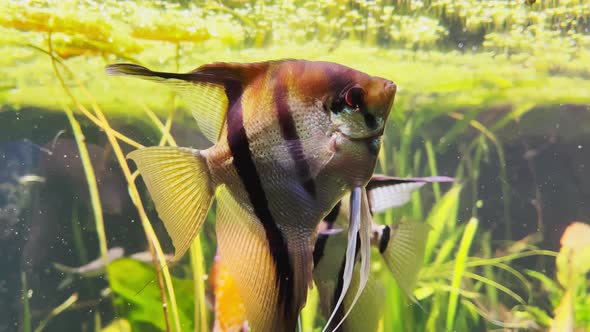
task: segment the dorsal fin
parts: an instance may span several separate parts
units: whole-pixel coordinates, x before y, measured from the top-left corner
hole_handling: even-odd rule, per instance
[[[265,72],[273,62],[262,62],[249,64],[225,63],[206,64],[188,73],[173,73],[153,71],[143,66],[132,64],[115,64],[107,66],[105,71],[111,75],[131,76],[166,84],[181,95],[187,106],[191,111],[202,133],[213,143],[217,141],[226,118],[227,110],[241,95],[244,86],[245,86],[260,74]]]

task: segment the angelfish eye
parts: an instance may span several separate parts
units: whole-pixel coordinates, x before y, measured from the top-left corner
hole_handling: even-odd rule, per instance
[[[345,97],[345,101],[348,106],[353,108],[357,111],[360,111],[360,109],[364,104],[364,98],[365,92],[363,88],[357,86],[353,86],[346,92]]]

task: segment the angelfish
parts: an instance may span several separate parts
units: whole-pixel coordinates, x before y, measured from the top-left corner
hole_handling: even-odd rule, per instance
[[[335,310],[336,302],[342,292],[344,269],[346,262],[345,251],[347,247],[346,231],[348,227],[347,222],[350,208],[346,197],[337,204],[318,226],[318,233],[313,254],[314,258],[314,268],[313,277],[319,291],[321,310],[325,316],[335,312],[336,321],[342,321],[348,312],[348,317],[342,323],[342,331],[376,331],[382,312],[385,299],[385,290],[381,282],[370,275],[365,288],[356,305],[352,308],[353,300],[352,293],[346,294],[342,303],[342,307]],[[421,268],[430,226],[422,222],[407,222],[383,226],[372,221],[371,226],[372,231],[371,242],[372,246],[377,248],[383,260],[399,286],[413,301],[417,302],[412,294],[418,274]],[[452,178],[441,176],[414,178],[404,178],[374,175],[366,186],[369,206],[371,214],[382,212],[388,209],[402,206],[410,200],[412,192],[431,182],[453,182]],[[353,274],[351,289],[356,290],[359,286],[360,278],[357,274]],[[334,324],[327,328],[333,328],[338,325]],[[357,263],[355,270],[359,268]]]
[[[374,169],[385,124],[393,103],[396,87],[392,81],[369,75],[335,63],[298,60],[281,60],[249,64],[225,63],[207,64],[185,74],[156,72],[138,65],[122,64],[107,66],[108,74],[134,76],[167,84],[183,95],[202,132],[215,145],[205,150],[170,147],[150,147],[131,152],[128,157],[136,163],[175,248],[175,258],[182,256],[196,237],[215,196],[217,200],[217,239],[220,252],[243,301],[249,324],[253,331],[294,331],[312,279],[312,243],[317,225],[346,192],[351,191],[351,229],[361,229],[360,242],[363,279],[369,276],[370,230],[369,220],[360,216],[369,214],[364,189]],[[352,273],[356,235],[356,230],[347,257],[347,272]]]
[[[321,309],[322,313],[327,316],[333,311],[342,287],[347,242],[346,231],[348,227],[349,205],[345,196],[318,225],[318,235],[316,239],[313,254],[314,263],[313,278],[319,290]],[[372,222],[372,234],[371,243],[373,247],[377,248],[388,268],[401,288],[414,300],[412,293],[422,260],[430,226],[421,222],[409,222],[393,225],[380,225]],[[215,319],[214,332],[231,332],[246,331],[247,324],[242,302],[238,295],[233,281],[227,272],[221,257],[216,255],[210,279],[215,296]],[[371,214],[382,212],[388,209],[402,206],[410,200],[412,192],[431,182],[452,182],[452,178],[440,176],[417,178],[400,178],[374,174],[366,187]],[[343,331],[375,331],[381,316],[385,299],[385,288],[378,279],[370,275],[365,288],[358,301],[341,327]],[[345,298],[342,306],[335,317],[340,320],[349,309],[353,298],[350,292]],[[351,289],[357,289],[359,282],[359,275],[354,273],[351,283]],[[355,267],[355,273],[359,268],[358,263]]]

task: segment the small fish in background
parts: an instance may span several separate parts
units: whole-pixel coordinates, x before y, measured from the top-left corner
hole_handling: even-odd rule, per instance
[[[219,253],[217,253],[212,266],[209,279],[214,298],[214,312],[215,318],[212,332],[248,332],[248,327],[244,303],[241,299],[235,284],[228,272],[227,268],[223,264]]]
[[[369,275],[371,227],[367,199],[364,189],[374,170],[385,124],[393,103],[396,87],[391,81],[369,75],[335,63],[298,60],[282,60],[248,64],[228,63],[207,64],[185,74],[156,72],[138,65],[120,64],[106,66],[108,74],[133,76],[166,84],[178,91],[185,99],[203,133],[214,145],[206,150],[170,147],[153,147],[132,151],[129,156],[136,164],[175,247],[175,258],[182,256],[196,237],[214,198],[217,198],[217,237],[220,253],[242,299],[250,327],[255,331],[294,331],[312,279],[313,258],[312,253],[316,227],[346,192],[352,191],[350,227],[344,283],[341,298],[346,293],[352,276],[358,232],[360,241],[361,275],[358,297]]]
[[[313,251],[314,263],[313,279],[319,290],[321,310],[326,317],[333,311],[342,286],[347,242],[346,234],[349,209],[346,196],[332,210],[318,226],[318,234]],[[379,250],[388,268],[401,288],[413,299],[412,292],[416,278],[420,269],[429,228],[426,223],[410,222],[396,225],[386,225],[372,224],[372,245]],[[243,310],[243,304],[237,293],[232,279],[225,271],[221,257],[216,255],[211,280],[215,296],[215,319],[214,332],[237,332],[244,331],[246,316]],[[431,182],[453,182],[453,178],[445,177],[403,178],[390,177],[382,175],[374,175],[366,187],[372,214],[382,212],[388,209],[402,206],[410,200],[412,192]],[[381,282],[371,275],[363,292],[354,308],[341,327],[342,331],[375,331],[380,320],[385,299],[385,289]],[[336,318],[341,319],[345,312],[349,310],[352,299],[348,293]],[[351,289],[356,290],[360,280],[356,273],[351,282]],[[356,263],[354,271],[358,272],[360,266]]]
[[[55,269],[63,273],[65,277],[57,289],[62,289],[73,282],[75,277],[92,278],[98,277],[105,274],[106,268],[104,260],[100,257],[88,263],[78,267],[72,267],[57,263],[52,263]],[[113,247],[108,250],[106,260],[108,264],[116,260],[124,257],[125,252],[122,247]],[[152,263],[152,257],[149,251],[144,251],[132,254],[128,256],[129,258],[146,263]],[[165,255],[166,260],[170,261],[173,255]]]

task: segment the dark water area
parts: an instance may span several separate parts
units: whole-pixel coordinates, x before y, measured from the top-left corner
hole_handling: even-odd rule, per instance
[[[100,255],[86,179],[76,143],[72,137],[67,118],[63,114],[35,108],[27,108],[17,111],[0,112],[0,123],[16,123],[0,133],[0,254],[0,310],[3,314],[0,323],[0,331],[17,331],[23,318],[23,296],[29,296],[33,326],[75,291],[79,297],[75,309],[64,313],[50,322],[46,329],[50,331],[76,331],[82,326],[90,332],[93,328],[91,323],[97,310],[104,319],[110,320],[114,315],[111,299],[104,292],[109,285],[102,275],[90,278],[76,275],[72,277],[55,268],[55,263],[73,267],[83,265]],[[85,136],[88,150],[96,176],[109,248],[121,247],[128,254],[147,251],[147,245],[137,212],[128,194],[126,182],[103,132],[91,123],[80,119]],[[176,128],[173,132],[180,142],[201,146],[205,139],[195,131],[195,125],[191,121],[187,128]],[[152,206],[147,210],[165,251],[172,252],[173,247]],[[119,124],[114,121],[113,126],[149,142],[150,129],[131,125],[126,120]],[[23,293],[23,282],[27,283],[28,291]],[[205,230],[213,238],[212,227]]]

